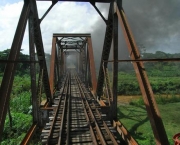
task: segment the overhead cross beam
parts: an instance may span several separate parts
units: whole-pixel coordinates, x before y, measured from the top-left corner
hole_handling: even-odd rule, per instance
[[[92,2],[105,3],[109,3],[113,1],[111,0],[67,0],[70,2]],[[35,0],[38,1],[53,1],[51,0]],[[60,1],[68,1],[66,0],[57,0]]]
[[[66,59],[65,55],[77,54],[77,55],[79,58],[77,62],[78,67],[79,71],[83,76],[84,80],[88,80],[92,81],[88,84],[91,84],[92,91],[95,93],[96,91],[96,87],[97,83],[96,79],[95,66],[94,61],[93,50],[92,46],[91,35],[89,34],[79,34],[81,33],[74,34],[76,33],[70,34],[57,33],[53,34],[52,50],[51,57],[51,62],[50,67],[51,65],[50,74],[50,80],[51,95],[53,92],[53,90],[55,86],[54,81],[55,74],[54,72],[56,65],[55,67],[56,61],[55,63],[55,58],[58,57],[57,61],[58,60],[60,60],[61,69],[60,70],[60,74],[62,74],[65,72],[66,68]],[[77,47],[73,46],[71,42],[76,43],[81,42],[82,44],[83,45],[79,46],[80,52],[77,52]],[[89,77],[90,79],[85,79]],[[56,51],[57,49],[60,51]],[[66,46],[64,45],[65,43],[66,45]],[[65,48],[65,52],[64,50]],[[89,65],[89,69],[88,67]]]

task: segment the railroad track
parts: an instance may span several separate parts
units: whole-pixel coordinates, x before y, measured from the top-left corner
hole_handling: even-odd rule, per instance
[[[85,87],[76,73],[68,73],[65,78],[62,86],[63,86],[60,90],[58,97],[54,99],[54,108],[52,112],[50,112],[49,121],[46,125],[41,134],[42,140],[42,144],[50,145],[71,144],[77,144],[86,145],[90,144],[99,145],[104,145],[108,144],[111,145],[115,145],[120,144],[120,141],[117,139],[116,134],[117,133],[108,120],[107,121],[106,115],[101,113],[100,107],[98,103],[94,98],[90,91]]]

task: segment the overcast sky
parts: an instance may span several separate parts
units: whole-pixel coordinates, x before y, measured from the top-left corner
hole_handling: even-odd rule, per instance
[[[160,0],[157,2],[146,0],[123,0],[123,6],[137,43],[140,47],[141,46],[145,47],[148,52],[154,52],[158,50],[163,51],[170,53],[176,52],[180,53],[179,49],[180,43],[180,0]],[[92,33],[92,35],[94,50],[98,52],[94,55],[99,57],[102,50],[105,28],[105,24],[92,6],[88,3],[62,2],[58,2],[42,22],[41,25],[42,35],[44,44],[45,52],[50,54],[53,33]],[[11,47],[12,42],[17,24],[23,4],[23,1],[19,0],[0,0],[0,51]],[[52,2],[37,2],[38,6],[39,14],[40,18],[50,5]],[[28,53],[28,34],[26,30],[25,36],[23,42],[22,49],[24,49],[23,53]],[[104,16],[107,17],[108,9],[108,5],[98,5]],[[121,48],[126,48],[123,38],[120,38],[119,44],[121,44]]]

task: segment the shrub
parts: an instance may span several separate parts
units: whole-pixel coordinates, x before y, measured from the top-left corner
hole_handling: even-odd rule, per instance
[[[3,139],[7,141],[5,142],[9,142],[10,141],[11,143],[15,141],[20,140],[20,138],[22,138],[25,136],[22,134],[25,134],[31,125],[32,123],[32,117],[31,115],[27,115],[22,113],[15,113],[13,112],[11,113],[12,117],[12,128],[10,128],[9,123],[9,119],[10,118],[6,117],[5,125],[4,126]],[[13,140],[9,140],[10,137]],[[16,144],[18,144],[17,141]]]
[[[11,110],[15,112],[23,113],[27,114],[29,111],[29,107],[31,106],[31,102],[30,97],[31,96],[30,92],[25,92],[21,93],[15,97],[12,98],[10,102]]]

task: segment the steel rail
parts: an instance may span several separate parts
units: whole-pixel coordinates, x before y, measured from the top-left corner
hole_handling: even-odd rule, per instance
[[[107,144],[101,131],[98,124],[96,119],[94,115],[88,102],[86,96],[85,98],[85,94],[82,88],[81,83],[78,77],[77,76],[78,80],[77,78],[79,88],[80,88],[81,93],[82,91],[82,98],[84,99],[90,114],[90,118],[94,121],[95,127],[99,137],[100,137],[100,140],[103,145],[106,145]]]
[[[82,102],[83,108],[87,122],[89,123],[90,132],[92,139],[92,141],[94,145],[98,145],[97,138],[96,140],[95,134],[93,130],[92,124],[90,122],[90,117],[89,117],[87,112],[85,108],[86,108],[84,102],[83,104],[83,100],[80,102]],[[83,96],[83,95],[80,89],[78,79],[76,75],[75,78],[75,79],[77,83],[79,92],[80,92],[81,96]]]
[[[98,115],[98,117],[99,115],[102,120],[103,124],[103,125],[105,128],[107,133],[110,137],[114,145],[118,145],[118,144],[113,135],[109,129],[107,125],[103,119],[102,119],[101,115],[97,109],[98,108],[95,109]]]
[[[97,108],[97,106],[95,109],[95,110],[98,115],[102,121],[103,123],[103,125],[107,133],[111,139],[114,145],[118,145],[118,143],[115,139],[113,135],[109,129],[107,125],[103,119],[102,118],[100,113]],[[85,90],[82,92],[86,92],[87,91],[84,86],[81,87]],[[87,92],[86,95],[90,98],[91,98],[89,94]],[[96,105],[92,102],[92,103],[95,107]]]
[[[65,117],[65,113],[67,106],[67,100],[69,97],[68,96],[70,84],[70,79],[68,79],[68,82],[67,90],[65,91],[67,91],[64,102],[63,113],[62,115],[60,128],[58,141],[58,145],[60,145],[62,141],[62,135],[63,127],[65,119],[64,115]],[[68,78],[69,78],[70,75],[68,73]]]
[[[70,114],[71,110],[70,112],[71,106],[71,72],[70,74],[69,87],[68,93],[69,91],[68,96],[68,106],[67,119],[67,137],[66,144],[69,145],[70,135]]]
[[[130,134],[124,126],[120,121],[114,121],[113,119],[113,127],[115,127],[117,131],[121,136],[126,143],[132,145],[138,145],[138,143],[136,141]]]
[[[65,81],[61,95],[60,99],[59,100],[57,109],[56,109],[52,124],[50,130],[49,134],[48,135],[47,144],[45,145],[48,145],[50,140],[50,138],[52,135],[54,125],[57,117],[59,108],[60,108],[60,104],[62,100],[62,96],[64,95],[64,91],[66,91],[66,89],[69,77],[68,79],[68,75],[67,74]]]

